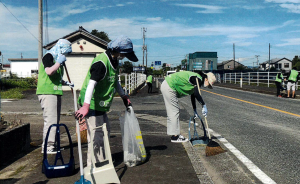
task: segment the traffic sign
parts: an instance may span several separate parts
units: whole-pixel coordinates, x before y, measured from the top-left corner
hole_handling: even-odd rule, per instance
[[[155,61],[155,65],[161,65],[161,61]]]

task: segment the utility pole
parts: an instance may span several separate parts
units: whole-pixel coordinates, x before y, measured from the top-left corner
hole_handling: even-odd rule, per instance
[[[146,65],[145,72],[147,76],[147,44],[145,47],[146,47],[145,51],[146,49]]]
[[[259,64],[258,65],[259,62],[258,57],[260,57],[260,55],[255,55],[255,56],[257,59],[256,65],[258,66]]]
[[[235,70],[235,44],[233,42],[233,54],[234,66],[233,70]]]
[[[269,44],[269,72],[270,70],[270,42]]]
[[[38,55],[38,70],[40,67],[40,65],[42,61],[43,53],[43,7],[42,0],[40,0],[38,1],[39,11],[39,38]]]
[[[146,48],[145,43],[145,39],[146,35],[145,37],[145,32],[147,32],[147,29],[143,27],[142,29],[143,33],[143,48],[142,46],[143,52],[143,68],[144,66],[144,56]],[[142,71],[142,73],[143,73],[143,72]]]

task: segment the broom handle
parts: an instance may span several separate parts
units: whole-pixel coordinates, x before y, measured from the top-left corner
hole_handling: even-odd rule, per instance
[[[80,175],[83,176],[83,167],[82,156],[81,143],[80,132],[79,127],[79,123],[77,119],[76,120],[76,130],[77,134],[78,148],[79,159],[80,165]],[[76,112],[78,108],[77,106],[76,91],[74,93],[73,88],[71,88],[74,100],[74,106],[75,112]],[[63,67],[64,66],[68,80],[70,81],[68,82],[71,82],[70,79],[66,65],[64,63]]]
[[[209,138],[210,139],[211,139],[211,135],[210,134],[208,125],[206,116],[204,116],[207,130]]]

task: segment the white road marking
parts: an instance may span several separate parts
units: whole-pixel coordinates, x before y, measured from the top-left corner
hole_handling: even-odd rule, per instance
[[[218,140],[223,143],[224,146],[229,150],[245,165],[260,181],[265,184],[276,184],[276,182],[274,181],[268,176],[260,169],[249,159],[244,155],[230,143],[224,138],[219,134],[215,132],[211,129],[209,129],[209,132],[216,137],[217,137]]]

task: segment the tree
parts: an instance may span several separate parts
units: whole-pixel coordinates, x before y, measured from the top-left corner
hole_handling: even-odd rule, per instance
[[[133,72],[133,66],[131,62],[127,61],[125,61],[121,68],[123,69],[123,73],[128,73],[128,74],[132,72]]]
[[[95,29],[91,31],[91,35],[92,34],[108,42],[112,41],[110,40],[108,34],[103,31],[99,32],[97,31],[99,30]]]
[[[299,69],[300,71],[300,58],[297,56],[295,56],[292,61],[292,67],[296,67],[298,71]]]
[[[246,67],[242,65],[238,65],[240,66],[235,67],[235,70],[243,71],[246,70]]]

